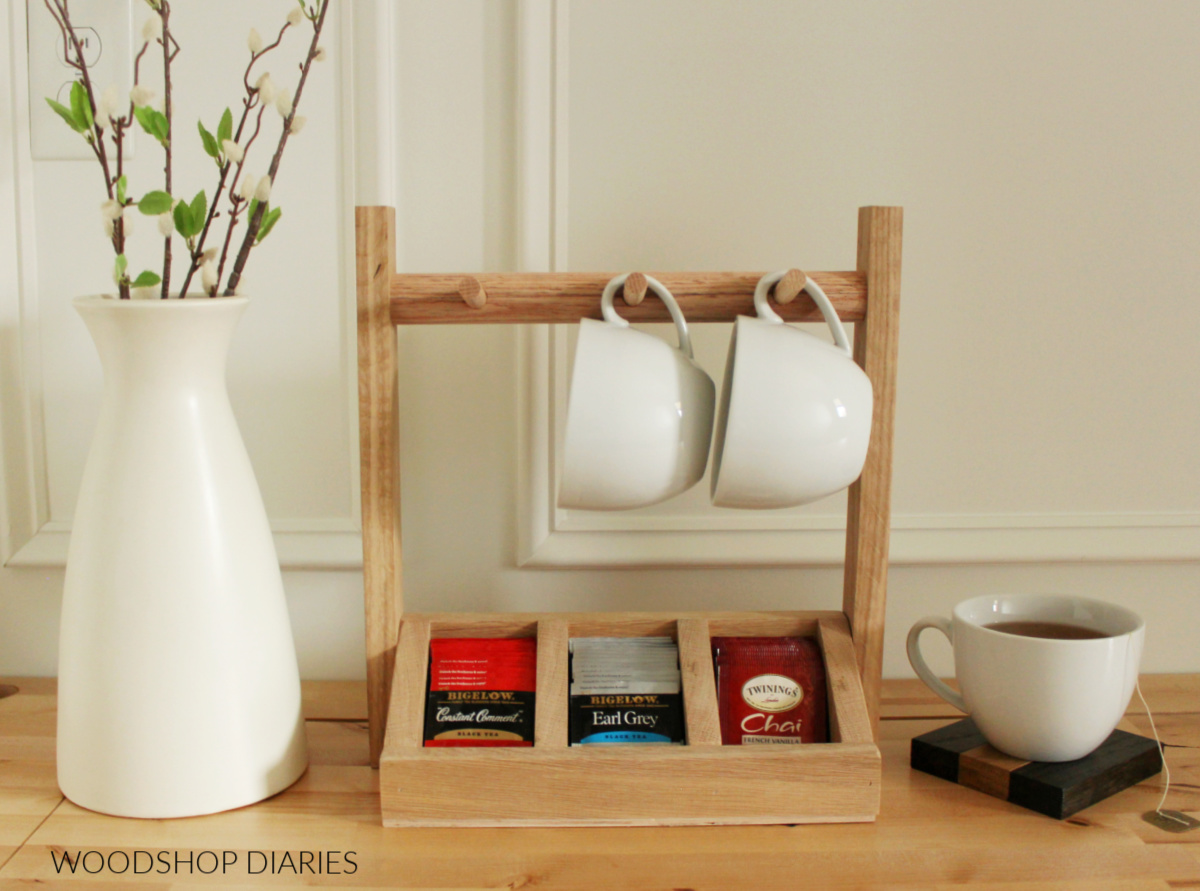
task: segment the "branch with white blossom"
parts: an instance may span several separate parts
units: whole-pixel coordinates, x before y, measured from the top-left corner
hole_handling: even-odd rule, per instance
[[[121,298],[150,296],[150,289],[161,283],[160,297],[169,296],[174,235],[180,235],[186,243],[189,263],[180,294],[184,296],[193,277],[198,272],[204,292],[216,297],[236,227],[245,220],[249,224],[225,294],[234,292],[250,248],[264,240],[282,212],[269,206],[270,192],[288,136],[300,132],[306,120],[294,113],[312,62],[325,58],[318,42],[330,0],[296,0],[273,42],[267,44],[255,28],[246,39],[251,57],[243,75],[242,111],[235,130],[232,112],[227,108],[214,134],[198,123],[203,150],[218,164],[218,180],[211,204],[202,190],[188,202],[173,194],[174,148],[172,64],[181,49],[171,29],[172,0],[145,0],[152,12],[142,27],[142,44],[133,62],[133,82],[126,113],[119,113],[116,89],[111,86],[98,96],[71,18],[70,0],[42,0],[61,32],[64,62],[79,75],[70,90],[69,106],[47,98],[49,106],[87,142],[103,173],[106,197],[101,207],[103,227],[116,253],[113,276]],[[164,185],[137,198],[130,194],[125,169],[125,136],[135,122],[164,149]],[[268,72],[251,82],[257,62],[282,45],[287,31],[307,21],[313,25],[313,36],[294,95],[277,87]],[[155,219],[157,231],[165,239],[162,276],[148,270],[131,279],[125,254],[126,239],[132,230],[135,209]],[[247,156],[262,130],[264,112],[272,105],[283,119],[283,131],[267,174],[257,179],[245,170]],[[163,66],[163,101],[160,110],[151,106],[156,94],[141,80],[141,64],[151,46],[161,47]],[[206,246],[208,234],[225,205],[228,223],[220,251]]]
[[[267,173],[272,184],[277,181],[278,171],[289,136],[294,132],[299,132],[299,128],[293,131],[296,113],[313,61],[323,61],[326,57],[325,49],[319,43],[329,5],[329,0],[317,0],[319,7],[309,8],[305,0],[299,0],[303,15],[313,23],[313,34],[307,55],[300,67],[300,74],[294,97],[285,90],[276,97],[276,109],[283,119],[281,136]],[[282,210],[278,207],[272,208],[264,200],[249,215],[247,230],[235,260],[225,291],[226,296],[235,294],[251,249],[266,237],[279,219]],[[301,128],[305,122],[301,119]]]

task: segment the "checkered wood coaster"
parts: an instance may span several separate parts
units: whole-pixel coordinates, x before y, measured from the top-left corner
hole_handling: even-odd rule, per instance
[[[1001,753],[988,744],[971,719],[968,718],[912,739],[911,764],[913,768],[1008,801],[1058,819],[1064,819],[1081,810],[1160,772],[1163,762],[1157,743],[1151,739],[1116,729],[1094,753],[1076,761],[1057,763],[1023,761]]]

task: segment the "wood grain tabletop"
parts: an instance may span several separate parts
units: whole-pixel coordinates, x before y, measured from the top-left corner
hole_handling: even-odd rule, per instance
[[[376,775],[368,766],[365,685],[351,682],[306,682],[304,692],[312,766],[294,787],[261,804],[207,817],[172,820],[130,820],[99,815],[64,801],[54,778],[55,684],[50,679],[0,678],[19,691],[0,700],[0,886],[117,888],[126,886],[251,888],[283,884],[365,888],[611,888],[634,889],[952,888],[1125,891],[1200,888],[1200,830],[1174,835],[1149,825],[1140,815],[1156,807],[1162,791],[1161,774],[1060,822],[909,768],[909,739],[959,717],[916,681],[885,681],[882,732],[883,773],[882,810],[876,823],[797,826],[575,829],[384,829],[380,824]],[[1141,681],[1166,747],[1173,783],[1167,807],[1194,814],[1200,811],[1200,675],[1148,675]],[[1149,734],[1149,726],[1135,695],[1124,728]]]

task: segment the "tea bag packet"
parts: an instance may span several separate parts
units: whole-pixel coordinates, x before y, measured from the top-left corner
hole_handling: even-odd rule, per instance
[[[682,744],[684,735],[682,698],[677,644],[669,637],[645,638],[575,638],[570,641],[571,665],[570,700],[570,745],[639,743]]]
[[[712,641],[722,742],[726,745],[815,743],[828,741],[825,667],[819,647],[813,639],[790,637],[713,637]]]
[[[430,640],[430,680],[426,706],[424,745],[430,747],[483,746],[533,746],[536,679],[536,638],[497,639],[448,638]]]

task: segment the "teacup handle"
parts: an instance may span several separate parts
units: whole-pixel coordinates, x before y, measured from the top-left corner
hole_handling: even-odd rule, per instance
[[[645,278],[649,289],[658,295],[667,308],[676,327],[679,341],[679,349],[690,359],[694,357],[686,322],[678,305],[670,291],[656,279],[647,275]],[[616,293],[624,284],[630,274],[623,274],[615,277],[607,284],[602,295],[601,305],[602,315],[607,322],[620,327],[629,327],[630,323],[615,312],[614,301]]]
[[[968,711],[962,695],[948,686],[931,671],[920,652],[919,639],[921,632],[927,628],[935,628],[941,631],[953,645],[952,622],[946,618],[936,616],[923,618],[912,626],[907,637],[907,652],[910,663],[921,680],[934,692],[950,704],[964,713]]]
[[[830,300],[817,283],[812,278],[807,278],[804,288],[810,295],[820,310],[833,335],[836,345],[849,356],[853,355],[845,330]],[[770,306],[768,296],[771,288],[786,276],[787,270],[782,270],[762,277],[757,285],[754,296],[754,304],[758,318],[783,325],[784,321]]]

